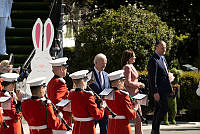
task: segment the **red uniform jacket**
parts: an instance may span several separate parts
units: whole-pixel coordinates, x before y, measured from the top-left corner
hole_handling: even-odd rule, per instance
[[[48,134],[52,134],[52,130],[67,130],[63,123],[61,123],[61,122],[56,115],[56,114],[53,109],[52,104],[48,101],[47,100],[47,105],[39,98],[41,97],[33,96],[32,95],[31,99],[24,100],[22,103],[22,112],[25,119],[28,123],[29,126],[42,126],[46,125],[48,126],[48,130],[46,129],[42,129],[38,130],[34,129],[30,129],[30,133],[33,134],[47,134],[47,130],[48,132]]]
[[[0,125],[2,128],[3,118],[1,111],[1,108],[0,111]],[[0,92],[3,88],[1,84],[2,81],[3,83],[3,79],[0,78]]]
[[[3,88],[3,86],[1,84],[3,81],[2,77],[1,79],[0,77],[0,92]]]
[[[91,92],[76,88],[78,89],[74,90],[76,89],[73,89],[70,91],[68,99],[71,100],[72,111],[72,115],[75,117],[80,118],[85,118],[92,117],[94,120],[89,121],[75,121],[73,129],[73,134],[96,134],[95,128],[94,121],[95,120],[98,120],[102,118],[103,118],[104,114],[103,109],[101,109],[97,108],[97,104],[95,103],[95,99],[92,93]]]
[[[115,95],[114,100],[106,100],[106,102],[108,106],[113,112],[117,114],[117,116],[125,116],[125,119],[113,119],[109,117],[108,126],[107,134],[132,134],[131,128],[129,122],[129,120],[134,120],[136,116],[136,114],[132,108],[132,106],[128,92],[123,91],[115,88]],[[106,110],[106,114],[109,115],[109,114]]]
[[[54,105],[55,105],[61,101],[62,99],[66,99],[68,96],[68,92],[65,82],[66,81],[62,78],[57,77],[59,76],[54,76],[50,81],[47,86],[47,93],[48,97]],[[62,111],[62,110],[63,109],[59,109],[61,110],[63,114],[63,117],[66,121],[68,125],[72,126],[71,116],[69,112],[66,111]]]
[[[21,125],[21,115],[22,117],[21,108],[21,102],[17,101],[16,103],[12,97],[10,101],[11,105],[11,109],[9,110],[7,110],[3,108],[3,117],[5,121],[5,123],[10,127],[6,129],[1,128],[0,130],[0,134],[21,134],[23,133]],[[8,92],[4,90],[2,90],[0,94],[0,96],[4,96],[4,92]]]

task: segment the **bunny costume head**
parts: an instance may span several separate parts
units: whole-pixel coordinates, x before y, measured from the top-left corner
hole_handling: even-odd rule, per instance
[[[31,72],[28,77],[27,80],[35,79],[36,78],[41,76],[46,77],[46,78],[45,82],[48,83],[53,76],[52,67],[49,62],[50,61],[52,60],[51,55],[50,57],[49,51],[51,47],[54,36],[54,28],[52,23],[50,19],[48,18],[44,24],[44,30],[43,28],[43,24],[39,17],[33,26],[32,33],[32,37],[33,43],[35,50],[35,54],[31,62]],[[42,39],[43,36],[43,41]]]

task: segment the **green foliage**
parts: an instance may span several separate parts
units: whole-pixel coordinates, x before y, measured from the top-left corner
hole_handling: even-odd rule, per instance
[[[180,70],[175,69],[177,68],[173,68],[169,71],[172,73],[173,73],[174,77],[175,77],[173,82],[171,83],[174,84],[178,84],[179,82],[179,80],[182,75],[182,71]]]
[[[180,34],[180,36],[176,36],[176,38],[180,41],[185,41],[183,40],[189,38],[189,35],[187,33],[186,35]]]
[[[200,1],[198,0],[160,0],[162,1],[154,0],[150,0],[152,1],[146,0],[136,0],[137,6],[140,8],[146,9],[155,13],[164,21],[166,22],[168,26],[173,27],[175,30],[177,35],[179,35],[178,39],[181,41],[175,48],[171,53],[172,53],[172,57],[170,57],[170,60],[173,60],[173,56],[174,56],[179,59],[179,63],[182,64],[192,64],[195,66],[200,67],[199,56],[200,51],[196,48],[198,48],[198,42],[197,44],[199,37],[198,37],[200,26],[200,20],[199,22],[200,14]],[[176,65],[176,66],[172,65],[172,67],[180,67]]]
[[[200,104],[200,99],[198,95],[197,97],[196,91],[198,87],[198,82],[195,80],[198,79],[189,75],[187,76],[183,76],[180,80],[180,97],[181,97],[178,103],[178,104],[181,109],[184,108],[188,110],[187,113],[186,111],[188,119],[193,120],[195,121],[200,120],[200,117],[198,112],[195,112],[200,110],[199,106]]]
[[[83,45],[79,50],[80,57],[80,61],[86,61],[84,62],[79,62],[79,66],[85,67],[89,65],[90,67],[94,64],[92,62],[95,55],[99,53],[103,53],[107,56],[108,60],[107,68],[106,68],[108,72],[123,68],[122,67],[120,61],[123,50],[127,49],[132,48],[136,54],[137,59],[135,65],[138,70],[142,70],[146,69],[148,60],[153,53],[155,48],[155,44],[156,40],[160,40],[161,39],[165,41],[167,45],[168,51],[175,44],[176,40],[173,29],[168,27],[165,22],[162,22],[159,17],[155,14],[146,10],[139,9],[133,8],[135,7],[130,5],[126,7],[122,6],[116,11],[114,10],[107,10],[99,17],[94,19],[87,25],[81,28],[78,35],[76,35],[76,40]],[[167,57],[169,54],[167,52]]]
[[[180,93],[180,97],[177,98],[177,103],[178,111],[185,109],[186,109],[186,112],[187,120],[191,121],[195,121],[200,120],[200,116],[198,112],[196,112],[200,110],[199,106],[200,104],[200,98],[198,95],[197,97],[196,91],[198,87],[198,83],[200,79],[200,71],[198,72],[186,72],[179,70],[174,69],[170,70],[172,72],[180,76],[179,79],[180,88],[179,93]],[[148,91],[148,81],[147,72],[145,71],[139,72],[140,75],[139,80],[146,84],[145,90]],[[147,111],[153,111],[153,99],[151,95],[149,95],[150,102],[149,105],[145,110],[149,110],[144,112],[147,113],[149,112]]]

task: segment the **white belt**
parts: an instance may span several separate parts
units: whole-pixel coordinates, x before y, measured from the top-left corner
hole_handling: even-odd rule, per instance
[[[107,116],[109,117],[109,119],[126,119],[126,117],[124,116],[116,116],[113,118],[112,115]]]
[[[70,132],[66,130],[52,130],[52,133],[55,134],[70,134]]]
[[[8,116],[3,116],[3,119],[6,120],[11,120],[12,118]]]
[[[79,121],[85,121],[86,122],[87,121],[91,121],[95,119],[93,117],[83,118],[74,117],[74,120]]]
[[[29,126],[30,129],[40,129],[38,130],[43,129],[47,129],[47,125],[44,125],[40,126]]]

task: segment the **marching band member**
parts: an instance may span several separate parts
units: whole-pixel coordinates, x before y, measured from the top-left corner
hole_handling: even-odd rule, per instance
[[[45,87],[44,81],[45,83],[45,77],[41,77],[29,81],[26,83],[30,85],[31,92],[32,94],[31,98],[24,99],[22,103],[22,112],[25,119],[28,123],[30,131],[30,134],[50,134],[60,132],[62,131],[63,133],[61,134],[67,134],[67,129],[64,124],[65,123],[62,123],[56,115],[57,115],[52,106],[51,101],[45,98],[45,90],[44,85]]]
[[[67,57],[63,57],[55,60],[50,61],[51,66],[52,65],[54,76],[49,82],[47,86],[47,93],[48,97],[51,101],[52,103],[56,105],[58,103],[63,99],[66,99],[68,96],[68,92],[65,80],[62,78],[65,77],[67,72],[67,68],[68,66],[66,62],[68,59]],[[62,111],[63,117],[70,126],[72,126],[71,121],[71,113],[62,109],[59,109]]]
[[[108,74],[108,76],[111,82],[111,85],[114,90],[114,99],[112,100],[105,99],[108,106],[113,112],[117,114],[117,116],[113,118],[111,115],[109,115],[108,128],[107,134],[132,134],[131,127],[129,123],[129,120],[133,120],[136,118],[136,114],[132,107],[132,104],[128,92],[124,91],[124,70],[119,70]],[[106,114],[110,114],[107,112],[106,110]]]
[[[0,106],[0,129],[2,127],[3,119],[2,112],[2,108]],[[3,81],[2,77],[1,79],[0,77],[0,92],[3,88],[3,86],[1,84]]]
[[[95,128],[95,124],[94,120],[98,120],[103,118],[104,114],[104,112],[102,108],[97,108],[97,104],[95,102],[95,98],[92,92],[91,91],[87,91],[85,90],[87,86],[87,73],[90,71],[86,70],[82,70],[71,74],[70,77],[71,77],[76,88],[70,91],[68,99],[71,100],[72,112],[74,119],[75,120],[73,129],[72,134],[96,134]]]
[[[15,93],[14,91],[16,82],[19,75],[15,73],[6,73],[1,75],[1,78],[3,78],[3,83],[2,81],[3,88],[0,94],[1,97],[9,97],[9,99],[2,103],[1,104],[1,105],[3,109],[3,118],[5,122],[9,127],[10,128],[5,129],[1,128],[0,131],[1,134],[22,134],[21,119],[22,114],[21,111],[21,101],[20,103],[21,97],[21,92],[19,92]]]
[[[7,68],[12,67],[13,66],[9,65],[9,61],[7,60],[3,60],[2,62],[1,60],[0,67],[0,74],[6,73],[11,71]],[[1,107],[0,108],[0,128],[4,126],[3,125],[2,122],[3,124],[3,120],[2,111],[3,111]],[[1,84],[3,81],[2,77],[1,79],[0,77],[0,92],[3,88],[3,86]]]
[[[12,71],[12,69],[13,65],[10,65],[8,60],[2,60],[0,64],[0,74],[7,73],[11,73]]]

